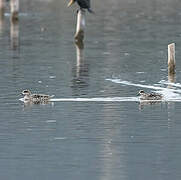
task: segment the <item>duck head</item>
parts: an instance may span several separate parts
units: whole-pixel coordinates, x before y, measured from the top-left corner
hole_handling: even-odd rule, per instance
[[[142,90],[140,90],[138,94],[138,95],[142,95],[146,93]]]
[[[30,90],[23,90],[22,93],[23,94],[21,95],[28,96],[31,94]]]

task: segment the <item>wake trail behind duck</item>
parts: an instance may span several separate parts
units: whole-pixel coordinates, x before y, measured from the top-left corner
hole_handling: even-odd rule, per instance
[[[123,85],[139,87],[144,88],[156,90],[156,92],[162,94],[163,96],[164,101],[175,101],[180,102],[181,100],[181,90],[179,89],[172,88],[166,87],[162,87],[158,86],[158,84],[152,85],[146,85],[137,83],[133,83],[128,81],[124,81],[120,79],[107,79],[105,80],[110,81],[114,83],[123,84]],[[176,87],[181,87],[181,84],[177,83],[178,84],[172,83],[167,83],[163,81],[160,81],[159,84],[161,84],[165,83],[164,84],[172,86],[173,84]]]

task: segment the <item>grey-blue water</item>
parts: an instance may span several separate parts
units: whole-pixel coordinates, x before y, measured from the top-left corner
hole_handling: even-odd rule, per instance
[[[8,7],[4,19],[0,25],[0,169],[0,179],[7,180],[60,180],[140,180],[181,180],[181,118],[180,114],[181,102],[177,101],[150,104],[136,102],[136,96],[139,90],[164,92],[164,96],[179,99],[181,95],[181,65],[180,61],[181,55],[181,3],[177,0],[112,0],[98,1],[92,0],[92,9],[97,13],[93,14],[86,14],[86,26],[84,47],[81,60],[77,59],[77,50],[73,39],[75,28],[77,4],[67,9],[67,1],[54,0],[50,1],[37,0],[31,1],[25,0],[20,3],[21,9],[19,24],[15,26],[10,25]],[[23,89],[29,89],[33,92],[38,92],[53,95],[58,99],[62,98],[68,101],[57,101],[46,104],[25,104],[18,100],[23,96],[19,95]],[[167,67],[167,44],[176,42],[176,75],[174,83],[168,82]],[[117,101],[117,97],[124,100]],[[106,101],[108,97],[110,101]]]

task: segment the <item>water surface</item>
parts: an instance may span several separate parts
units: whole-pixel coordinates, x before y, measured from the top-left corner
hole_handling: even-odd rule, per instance
[[[1,25],[0,31],[0,88],[0,170],[1,178],[5,180],[36,179],[62,179],[75,180],[94,179],[115,180],[119,179],[128,180],[153,179],[176,180],[181,178],[180,168],[181,164],[180,150],[181,146],[181,131],[180,114],[181,104],[179,100],[181,92],[181,65],[180,61],[181,37],[180,2],[176,0],[170,1],[166,0],[118,0],[92,1],[92,9],[96,12],[95,16],[87,13],[86,18],[87,22],[84,45],[82,52],[82,59],[77,59],[76,48],[73,39],[75,25],[76,5],[69,9],[66,7],[67,2],[58,0],[46,1],[39,0],[31,1],[24,0],[21,5],[20,21],[16,28],[18,37],[12,38],[8,10]],[[56,99],[72,99],[72,101],[57,101],[42,105],[26,105],[19,101],[22,89],[30,89],[35,92],[54,94]],[[152,104],[148,103],[139,103],[136,95],[141,88],[148,92],[152,91],[161,92],[168,98],[176,98],[171,102],[166,101]],[[175,82],[169,82],[167,72],[167,45],[172,42],[176,42],[176,73]]]

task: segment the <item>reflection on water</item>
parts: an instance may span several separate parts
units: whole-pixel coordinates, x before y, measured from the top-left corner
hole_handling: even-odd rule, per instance
[[[53,107],[54,106],[54,102],[49,102],[37,103],[27,102],[23,102],[22,108],[23,106],[22,110],[23,108],[24,111],[29,109],[29,110],[33,108],[36,108],[36,105],[38,108],[39,104],[41,106],[45,106],[45,105],[49,107]]]
[[[1,35],[4,29],[4,18],[0,18],[0,33]]]
[[[141,110],[142,109],[146,106],[150,106],[151,105],[156,106],[156,104],[158,108],[158,105],[162,105],[160,104],[164,102],[158,101],[141,101],[139,104],[139,109]]]
[[[175,74],[168,74],[168,82],[173,83],[175,83],[176,79]]]
[[[76,52],[76,65],[77,66],[73,67],[73,77],[72,84],[73,82],[72,88],[75,95],[80,95],[80,89],[85,88],[87,89],[89,85],[89,70],[88,65],[84,56],[84,43],[80,41],[79,42],[75,42]]]
[[[15,22],[11,21],[10,34],[11,43],[11,47],[14,51],[15,50],[19,47],[19,22],[17,21]]]
[[[180,151],[181,147],[180,98],[181,93],[180,48],[181,41],[180,36],[181,23],[180,12],[181,4],[176,0],[119,0],[91,1],[92,7],[95,11],[95,15],[86,13],[86,25],[84,45],[74,44],[74,38],[77,4],[70,9],[66,8],[68,2],[56,0],[37,0],[33,1],[23,0],[21,4],[20,20],[18,24],[10,24],[10,16],[7,8],[4,18],[0,23],[0,82],[1,86],[0,91],[0,171],[1,179],[61,179],[77,180],[86,179],[132,179],[137,180],[144,179],[148,180],[157,179],[181,179],[180,168],[181,164]],[[24,104],[19,101],[19,92],[26,88],[49,94],[56,94],[49,104]],[[157,91],[163,94],[169,101],[158,103],[140,102],[136,95],[140,88],[149,91]],[[176,77],[168,77],[167,68],[167,45],[173,41],[177,44],[176,55],[177,63],[176,65]]]
[[[5,7],[5,2],[2,0],[0,2],[0,19],[3,19],[4,15]]]

